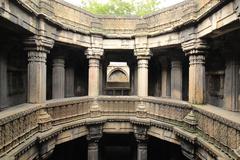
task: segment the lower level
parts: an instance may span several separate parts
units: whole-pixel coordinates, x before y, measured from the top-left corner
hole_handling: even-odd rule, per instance
[[[98,150],[99,154],[99,160],[137,160],[137,143],[135,138],[133,134],[104,134],[99,142],[99,146]],[[158,160],[160,159],[165,160],[188,160],[184,156],[181,151],[181,147],[178,145],[152,137],[149,138],[146,144],[147,148],[147,160]],[[75,160],[87,160],[88,147],[88,143],[86,137],[83,137],[78,139],[61,144],[56,147],[52,155],[47,160],[64,160],[68,159]]]

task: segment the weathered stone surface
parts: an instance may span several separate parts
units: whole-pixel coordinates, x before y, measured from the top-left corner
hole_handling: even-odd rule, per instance
[[[46,64],[47,54],[50,53],[50,50],[53,46],[53,40],[45,37],[39,36],[29,37],[25,42],[25,49],[28,53],[28,102],[31,103],[41,103],[45,102],[46,98]]]
[[[64,98],[65,96],[65,62],[64,57],[57,57],[53,60],[52,77],[52,97],[53,99],[60,98]]]
[[[19,0],[15,2],[7,0],[2,0],[0,4],[0,11],[2,36],[1,40],[2,45],[0,59],[0,107],[7,105],[5,101],[8,96],[8,71],[12,68],[8,64],[9,58],[6,51],[3,55],[4,47],[12,45],[2,42],[9,42],[5,37],[15,43],[22,42],[22,38],[35,35],[24,40],[24,47],[28,54],[28,103],[38,103],[42,105],[24,104],[0,112],[0,158],[11,159],[29,159],[46,158],[53,150],[56,145],[84,136],[88,137],[89,142],[88,153],[88,159],[93,160],[98,159],[98,142],[104,133],[134,133],[138,143],[138,160],[147,160],[147,136],[150,135],[166,141],[180,145],[185,155],[191,159],[240,159],[240,138],[239,112],[234,113],[229,111],[239,111],[239,56],[230,54],[224,65],[225,72],[221,76],[225,78],[224,87],[220,87],[224,92],[222,98],[228,111],[208,105],[194,106],[190,105],[207,103],[205,96],[205,71],[211,70],[211,66],[205,66],[205,61],[209,60],[212,52],[218,52],[227,46],[221,46],[213,47],[217,40],[234,43],[233,52],[238,52],[238,39],[229,39],[228,35],[239,37],[239,19],[239,0],[227,1],[214,0],[196,1],[189,0],[143,17],[122,17],[100,16],[94,15],[59,0],[50,1],[46,0]],[[89,97],[77,97],[46,101],[46,72],[47,56],[53,46],[55,40],[57,46],[63,46],[70,52],[74,51],[81,54],[85,50],[85,54],[89,62],[88,93]],[[123,51],[137,56],[131,62],[131,70],[127,71],[128,79],[131,83],[133,90],[138,90],[137,97],[98,96],[102,91],[103,72],[105,63],[104,50],[108,52]],[[53,55],[49,58],[53,59],[53,85],[52,98],[74,97],[74,68],[64,70],[64,60]],[[169,59],[173,57],[171,77],[168,71],[168,64],[162,63],[160,70],[162,70],[161,76],[156,76],[161,85],[162,97],[168,97],[171,89],[171,99],[147,97],[150,89],[149,84],[154,82],[149,81],[149,68],[155,71],[152,58],[160,58],[162,53]],[[189,81],[187,86],[183,76],[188,66],[184,58],[176,60],[180,53],[176,57],[171,52],[175,49],[179,50],[180,46],[189,58]],[[183,97],[183,88],[189,86],[189,103],[180,101]],[[217,77],[214,92],[218,88]],[[139,72],[131,77],[132,71]],[[20,50],[13,50],[12,52],[20,52]],[[67,51],[66,56],[72,56]],[[208,43],[203,38],[209,39]],[[6,29],[7,33],[3,33]]]

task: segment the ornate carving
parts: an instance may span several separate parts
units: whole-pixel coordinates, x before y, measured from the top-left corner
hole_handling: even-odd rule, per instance
[[[94,99],[94,102],[93,100],[91,107],[90,105],[90,110],[91,116],[92,118],[96,117],[100,117],[101,115],[101,108],[98,103],[96,99]]]
[[[38,118],[39,130],[40,132],[44,132],[51,129],[52,127],[52,125],[51,120],[52,120],[49,114],[43,109],[42,108],[39,112]]]
[[[151,50],[148,48],[135,48],[134,51],[134,55],[137,56],[137,59],[144,59],[149,60],[151,58],[152,54]]]
[[[195,148],[194,144],[189,143],[188,141],[182,140],[181,143],[182,152],[187,158],[191,160],[195,160],[195,154],[196,156],[195,152]]]
[[[138,117],[139,117],[143,118],[147,116],[147,111],[146,107],[143,102],[142,100],[142,98],[137,106],[136,110],[137,116]]]
[[[194,113],[192,110],[186,117],[185,116],[183,120],[185,123],[185,129],[190,132],[193,133],[197,132],[196,131],[196,127],[198,123]]]
[[[35,36],[30,37],[24,41],[25,49],[27,51],[41,52],[46,53],[50,53],[50,49],[52,49],[54,44],[54,41],[52,39],[42,36],[35,35]]]
[[[85,55],[86,55],[88,59],[100,59],[104,52],[105,51],[101,48],[88,48],[87,50],[86,48]],[[97,62],[93,62],[91,63],[95,63]]]
[[[99,141],[103,134],[102,131],[103,129],[101,124],[95,124],[93,125],[89,125],[88,128],[89,132],[87,136],[87,140],[93,142],[97,143]]]
[[[182,43],[182,48],[186,55],[190,55],[195,54],[199,55],[200,54],[205,54],[206,52],[209,48],[209,47],[206,41],[205,41],[201,39],[195,39]]]
[[[203,55],[191,55],[189,58],[189,64],[192,65],[200,64],[204,65],[205,63],[205,56]]]
[[[134,128],[134,134],[136,138],[136,140],[140,143],[145,142],[148,138],[147,134],[148,128],[148,126],[139,125],[135,125]]]

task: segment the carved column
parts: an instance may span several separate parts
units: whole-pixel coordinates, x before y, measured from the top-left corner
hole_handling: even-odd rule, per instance
[[[177,60],[173,60],[171,63],[171,98],[176,99],[177,99],[181,100],[182,98],[182,66],[181,61]]]
[[[208,48],[208,47],[206,42],[200,39],[196,39],[189,41],[182,44],[183,51],[185,52],[188,57],[189,55],[189,102],[195,104],[204,104],[205,102],[205,55]]]
[[[147,160],[147,142],[145,141],[140,140],[139,142],[138,140],[137,149],[137,160]]]
[[[95,124],[97,125],[90,125],[89,128],[89,134],[87,135],[88,145],[88,160],[98,160],[99,158],[99,149],[98,145],[99,141],[102,136],[102,127],[103,126]]]
[[[91,96],[98,96],[99,94],[99,79],[100,81],[99,72],[99,68],[100,58],[102,54],[103,56],[103,50],[104,49],[88,48],[86,52],[87,57],[89,61],[89,71],[88,91],[88,95]]]
[[[7,57],[5,53],[4,52],[0,53],[0,78],[1,76],[0,81],[0,111],[2,107],[3,108],[6,104],[5,105],[7,98],[7,93],[8,95],[7,90]]]
[[[170,95],[170,87],[171,89],[170,85],[171,87],[170,80],[170,75],[169,73],[168,62],[166,58],[164,59],[162,59],[161,62],[161,96],[164,97],[169,97]]]
[[[52,77],[52,98],[55,99],[60,98],[64,98],[65,94],[64,92],[65,90],[65,62],[64,57],[57,57],[53,59]]]
[[[147,129],[149,129],[145,126],[136,125],[135,127],[134,125],[134,134],[136,138],[137,142],[137,160],[147,160],[147,138],[148,140],[147,133]]]
[[[65,69],[65,97],[73,97],[74,95],[74,75],[75,77],[74,73],[74,69],[73,67],[69,67]]]
[[[148,96],[148,62],[150,58],[150,50],[148,49],[136,49],[135,51],[135,55],[137,55],[138,65],[138,96],[142,97],[147,96]]]
[[[46,101],[46,64],[47,54],[50,53],[50,49],[53,47],[54,41],[51,39],[41,36],[34,36],[29,38],[24,42],[25,44],[25,49],[28,53],[28,102],[31,103],[42,103]]]
[[[224,105],[227,110],[234,111],[240,111],[239,103],[240,99],[239,101],[240,79],[239,75],[240,73],[240,68],[239,59],[237,55],[230,55],[230,53],[227,54],[229,57],[226,58],[226,67],[225,71],[224,90]]]

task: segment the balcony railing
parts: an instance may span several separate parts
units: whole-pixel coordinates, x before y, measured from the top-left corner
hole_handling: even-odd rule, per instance
[[[24,147],[16,151],[27,150],[31,147],[26,144],[26,140],[34,136],[37,137],[35,141],[40,139],[46,135],[50,136],[54,133],[55,137],[63,128],[73,123],[78,124],[87,125],[93,121],[101,121],[105,122],[110,121],[120,122],[125,121],[127,122],[144,120],[152,123],[146,124],[150,126],[157,122],[161,122],[172,125],[177,128],[174,132],[178,135],[180,135],[180,130],[184,131],[189,134],[181,135],[186,138],[191,135],[199,145],[204,145],[203,141],[211,145],[232,157],[238,157],[238,151],[240,147],[240,118],[239,113],[235,113],[211,106],[193,106],[186,102],[176,100],[150,97],[146,97],[142,98],[134,96],[101,96],[97,97],[78,97],[47,101],[46,104],[39,105],[29,104],[23,104],[4,111],[0,112],[0,156],[4,158],[16,150],[15,148]],[[185,124],[184,119],[192,110],[197,122],[196,132],[194,134],[184,129]],[[40,120],[39,116],[43,110],[50,116],[51,129],[44,131],[40,129]],[[139,107],[143,107],[143,110],[139,110]]]

